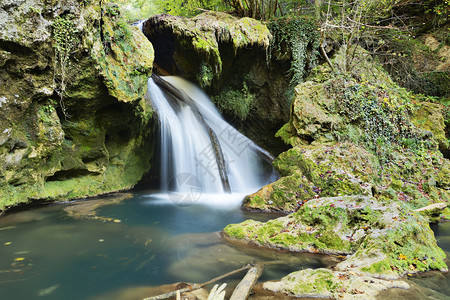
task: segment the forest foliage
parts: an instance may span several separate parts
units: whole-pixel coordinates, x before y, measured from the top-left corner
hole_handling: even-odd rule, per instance
[[[153,15],[164,13],[172,15],[191,17],[208,10],[228,12],[239,17],[250,17],[261,20],[267,24],[278,43],[283,41],[288,44],[288,51],[293,60],[290,72],[291,84],[299,83],[314,64],[317,57],[332,63],[328,57],[334,50],[343,47],[347,50],[343,72],[350,71],[353,66],[354,53],[350,51],[352,45],[359,45],[367,50],[383,64],[396,81],[407,88],[420,93],[427,93],[436,96],[445,96],[448,92],[448,87],[441,84],[449,79],[449,72],[425,72],[414,65],[414,57],[421,51],[415,38],[424,33],[441,29],[441,44],[446,45],[450,44],[449,31],[450,0],[276,0],[175,0],[171,1],[157,0],[153,1],[137,0],[112,0],[121,7],[121,13],[130,23]]]

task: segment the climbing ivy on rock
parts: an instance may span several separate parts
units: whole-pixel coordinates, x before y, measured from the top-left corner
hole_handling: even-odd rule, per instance
[[[319,37],[316,25],[313,20],[302,17],[284,17],[269,21],[268,27],[273,36],[270,48],[270,55],[280,59],[290,55],[291,67],[289,71],[290,81],[292,87],[302,82],[304,77],[307,73],[314,65],[318,57]]]
[[[53,31],[54,62],[54,81],[55,89],[60,98],[60,104],[62,111],[66,118],[68,117],[65,106],[63,101],[64,93],[66,89],[68,80],[70,76],[70,57],[77,44],[79,43],[78,31],[70,15],[62,17],[58,16],[52,25]]]

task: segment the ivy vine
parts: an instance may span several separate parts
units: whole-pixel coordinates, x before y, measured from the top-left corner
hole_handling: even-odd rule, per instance
[[[69,117],[66,111],[66,108],[63,101],[64,94],[66,89],[69,75],[70,63],[70,57],[74,49],[79,42],[78,31],[74,23],[69,16],[62,16],[64,17],[57,16],[52,24],[53,32],[54,62],[54,76],[53,78],[55,89],[60,98],[60,106],[65,117]]]
[[[295,16],[290,16],[271,20],[268,25],[268,27],[274,37],[270,47],[270,55],[275,52],[282,53],[290,50],[291,56],[291,66],[289,72],[291,88],[302,82],[305,75],[314,65],[318,57],[319,39],[319,34],[317,30],[317,26],[314,21],[305,17]]]

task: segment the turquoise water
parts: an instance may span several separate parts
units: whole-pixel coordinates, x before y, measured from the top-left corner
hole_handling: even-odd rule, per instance
[[[276,279],[298,269],[324,266],[320,256],[289,254],[234,247],[222,241],[217,232],[228,224],[242,221],[249,218],[265,220],[273,216],[242,211],[238,208],[216,208],[203,205],[180,207],[158,197],[143,192],[133,194],[131,198],[120,203],[101,207],[96,212],[97,219],[72,217],[69,212],[77,212],[76,208],[91,202],[86,201],[62,205],[57,205],[8,214],[0,218],[0,299],[132,299],[142,288],[183,281],[200,283],[257,260],[262,261],[281,259],[286,261],[285,265],[273,266],[266,269],[262,280]],[[244,274],[239,274],[234,279],[240,279]]]
[[[272,215],[247,212],[235,207],[212,207],[205,205],[195,205],[184,207],[174,205],[168,200],[147,192],[125,194],[126,201],[97,208],[95,216],[79,217],[78,212],[86,204],[96,204],[98,200],[56,205],[12,213],[0,218],[0,299],[141,299],[152,294],[152,287],[177,282],[203,282],[254,261],[283,260],[285,264],[267,267],[264,271],[261,281],[277,279],[293,271],[305,268],[315,268],[329,265],[336,261],[323,256],[303,254],[293,255],[281,252],[265,251],[244,247],[236,247],[222,241],[218,233],[227,224],[239,222],[251,218],[263,221],[276,216]],[[407,278],[412,288],[408,290],[392,290],[383,294],[380,299],[450,299],[450,277],[448,273],[430,272],[422,276]],[[438,243],[449,255],[450,247],[450,222],[434,226]],[[242,273],[227,280],[236,281],[243,277]],[[99,199],[112,201],[124,195]]]

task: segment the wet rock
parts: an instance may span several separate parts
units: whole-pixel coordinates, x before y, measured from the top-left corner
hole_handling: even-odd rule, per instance
[[[101,217],[97,216],[96,210],[102,206],[121,203],[124,200],[132,198],[132,194],[125,193],[121,193],[116,195],[111,196],[107,196],[100,198],[74,202],[63,209],[70,217],[77,218],[82,218],[99,219],[105,221],[121,221],[116,219]]]

